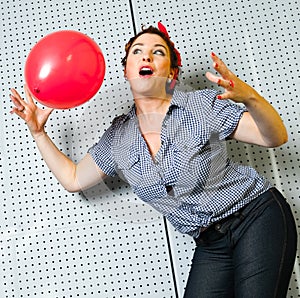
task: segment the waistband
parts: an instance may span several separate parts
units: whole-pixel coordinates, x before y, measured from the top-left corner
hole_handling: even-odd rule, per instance
[[[200,231],[200,235],[194,238],[197,245],[202,242],[209,238],[210,239],[219,238],[227,232],[229,228],[236,219],[242,220],[250,213],[254,210],[261,208],[267,205],[269,201],[273,198],[274,195],[285,200],[281,193],[274,187],[273,187],[268,190],[260,195],[255,199],[234,213],[225,218],[218,221],[214,223],[204,230]]]

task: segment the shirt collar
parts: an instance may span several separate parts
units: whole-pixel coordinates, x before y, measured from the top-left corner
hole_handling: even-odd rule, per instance
[[[188,96],[187,95],[185,92],[175,89],[172,98],[170,105],[170,109],[177,107],[183,109],[185,108]]]

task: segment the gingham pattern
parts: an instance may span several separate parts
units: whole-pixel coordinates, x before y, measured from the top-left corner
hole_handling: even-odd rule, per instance
[[[143,200],[161,212],[174,226],[177,230],[195,237],[199,235],[199,228],[207,226],[235,212],[246,204],[271,187],[270,183],[252,168],[234,163],[228,158],[226,150],[226,140],[235,129],[241,116],[245,109],[229,101],[216,99],[217,91],[208,89],[190,92],[175,91],[169,110],[163,122],[161,133],[161,147],[154,160],[150,154],[145,141],[140,133],[134,105],[128,114],[117,117],[98,142],[89,151],[98,166],[108,175],[113,176],[118,175],[131,185],[134,192]]]

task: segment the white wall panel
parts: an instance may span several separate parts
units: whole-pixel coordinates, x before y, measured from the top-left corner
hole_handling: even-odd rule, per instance
[[[18,298],[23,297],[95,297],[99,298],[124,297],[143,297],[156,298],[182,297],[188,273],[194,246],[192,238],[180,234],[167,224],[160,215],[137,199],[128,186],[118,179],[112,179],[89,190],[78,194],[70,194],[60,186],[44,164],[25,124],[14,115],[10,115],[11,105],[8,95],[10,87],[15,87],[22,92],[24,64],[30,49],[42,37],[51,32],[63,29],[78,30],[92,37],[102,49],[107,65],[105,80],[99,92],[91,101],[75,109],[54,111],[47,124],[47,132],[61,150],[77,161],[85,154],[87,150],[99,137],[115,115],[127,110],[132,101],[128,86],[124,81],[121,60],[124,54],[124,44],[141,25],[155,25],[159,19],[166,25],[183,58],[182,83],[195,88],[212,87],[203,74],[212,67],[209,54],[212,49],[221,56],[233,71],[263,94],[280,112],[289,132],[289,142],[278,149],[266,149],[232,142],[229,146],[229,153],[235,160],[252,165],[269,178],[287,197],[292,207],[299,229],[300,221],[299,217],[300,207],[299,184],[300,169],[299,154],[300,143],[299,132],[299,38],[296,28],[299,22],[299,8],[296,1],[276,0],[272,1],[242,0],[229,2],[205,0],[199,1],[145,1],[130,0],[96,1],[80,0],[59,1],[41,0],[33,1],[9,0],[0,2],[1,12],[0,76],[1,81],[0,128],[1,139],[0,146],[0,297]],[[289,297],[300,297],[300,272],[298,255],[290,284]]]
[[[289,134],[289,142],[280,148],[269,149],[232,142],[228,147],[228,151],[234,160],[254,166],[259,172],[267,177],[282,191],[289,201],[293,209],[298,228],[300,224],[299,214],[300,206],[299,184],[300,170],[299,154],[300,142],[299,120],[300,116],[299,87],[299,38],[297,28],[299,21],[299,6],[296,1],[290,1],[278,0],[274,1],[242,0],[229,2],[208,0],[196,1],[192,0],[178,1],[141,1],[135,0],[133,7],[138,29],[142,24],[153,25],[160,21],[167,26],[170,36],[181,53],[183,62],[181,83],[194,89],[216,87],[206,80],[204,73],[208,70],[212,71],[210,55],[211,50],[217,53],[237,75],[254,87],[274,105],[281,115],[287,127]],[[193,253],[194,243],[187,237],[181,235],[170,227],[172,251],[180,297],[182,296],[188,273],[188,266]],[[299,285],[300,281],[299,252],[291,279],[289,297],[300,297]]]
[[[47,124],[47,132],[62,151],[76,160],[80,159],[99,137],[116,112],[114,108],[122,108],[130,98],[122,91],[129,87],[124,85],[123,72],[121,62],[125,41],[132,35],[133,25],[128,1],[29,1],[1,1],[1,81],[2,85],[1,124],[1,163],[0,172],[1,186],[0,251],[1,255],[0,272],[0,297],[169,297],[175,294],[163,218],[147,206],[140,203],[124,183],[116,179],[109,180],[104,184],[84,193],[70,194],[60,186],[44,164],[24,123],[9,113],[11,109],[11,104],[8,96],[10,87],[16,87],[22,94],[24,64],[31,48],[40,38],[51,32],[64,29],[78,30],[93,38],[102,49],[107,65],[105,80],[98,94],[89,102],[75,109],[54,111]]]

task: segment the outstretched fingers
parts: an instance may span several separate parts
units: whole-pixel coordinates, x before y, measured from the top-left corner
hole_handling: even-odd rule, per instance
[[[212,72],[206,72],[206,73],[205,75],[208,80],[216,84],[219,84],[221,77],[211,73]]]
[[[27,86],[28,85],[24,85],[25,95],[28,102],[28,103],[33,104],[34,104],[34,101],[32,96]]]
[[[13,109],[12,109],[11,113],[15,113],[19,115],[19,117],[21,113],[24,112],[27,105],[27,103],[19,94],[14,88],[11,88],[11,92],[10,97],[11,100],[14,105]]]
[[[231,80],[226,80],[223,78],[219,76],[217,76],[209,72],[207,72],[206,75],[207,79],[211,81],[212,82],[217,84],[225,89],[225,92],[222,94],[217,96],[218,99],[223,99],[230,98],[231,94],[229,92],[233,91],[235,86],[235,84],[234,80],[230,79]]]
[[[213,61],[213,66],[216,71],[222,76],[222,78],[226,79],[230,79],[231,78],[233,74],[222,60],[213,52],[211,53],[211,57]]]
[[[234,80],[230,79],[228,80],[222,79],[224,78],[219,78],[217,82],[218,85],[222,87],[227,91],[233,91],[234,87],[235,87],[235,83]]]
[[[224,93],[217,95],[217,99],[230,99],[236,102],[243,103],[245,104],[249,99],[257,96],[257,92],[250,86],[243,81],[231,71],[229,69],[225,64],[216,54],[212,53],[211,55],[213,62],[213,66],[215,70],[219,73],[219,75],[215,75],[211,73],[206,73],[206,78],[224,88]]]
[[[236,82],[236,76],[230,71],[226,65],[216,54],[212,52],[211,57],[213,61],[213,66],[215,70],[219,73],[219,76],[217,75],[212,74],[211,72],[207,72],[206,75],[207,79],[211,81],[212,82],[217,84],[225,89],[225,92],[222,94],[217,96],[218,99],[225,99],[230,98],[231,93],[230,92],[234,89]]]

